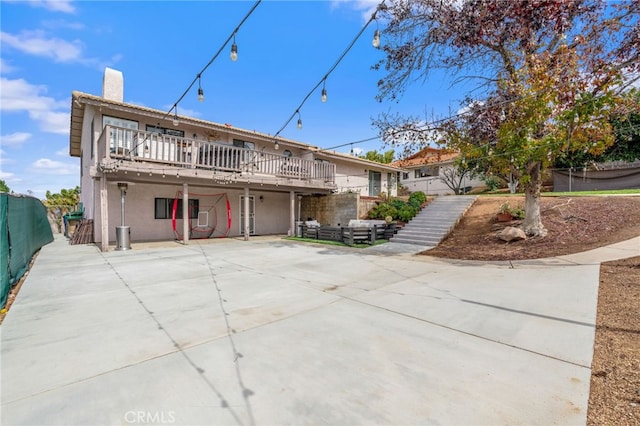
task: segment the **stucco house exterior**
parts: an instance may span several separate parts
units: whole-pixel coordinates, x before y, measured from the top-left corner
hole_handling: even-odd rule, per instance
[[[400,175],[399,182],[411,192],[422,191],[429,195],[445,195],[454,194],[454,192],[443,180],[444,174],[455,170],[454,160],[461,154],[457,152],[429,147],[427,147],[414,154],[404,159],[392,162],[390,165],[403,169]],[[460,187],[465,188],[483,186],[484,182],[477,176],[472,179],[464,178]]]
[[[169,115],[165,112],[124,102],[123,77],[121,72],[107,68],[104,75],[102,96],[73,91],[71,103],[70,155],[81,159],[81,200],[85,219],[93,219],[94,240],[104,252],[116,238],[116,227],[127,224],[131,242],[181,239],[185,242],[194,237],[241,236],[276,234],[293,234],[305,198],[353,192],[365,196],[376,196],[383,192],[395,195],[399,169],[291,140],[190,117]]]

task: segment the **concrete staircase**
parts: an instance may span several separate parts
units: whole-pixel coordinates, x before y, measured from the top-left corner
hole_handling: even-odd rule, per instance
[[[393,242],[436,247],[449,233],[476,199],[478,197],[472,196],[438,196],[423,209],[389,241]]]

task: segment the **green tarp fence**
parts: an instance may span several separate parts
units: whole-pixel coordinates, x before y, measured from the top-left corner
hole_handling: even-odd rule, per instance
[[[40,200],[27,196],[16,196],[5,193],[0,193],[0,230],[1,244],[0,251],[1,255],[0,307],[4,307],[11,287],[22,277],[27,270],[33,255],[43,246],[53,241],[52,230],[47,218],[47,210]]]

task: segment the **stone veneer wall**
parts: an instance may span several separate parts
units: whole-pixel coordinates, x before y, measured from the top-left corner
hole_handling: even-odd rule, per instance
[[[302,196],[301,205],[300,220],[304,221],[309,219],[318,221],[321,225],[329,225],[336,226],[340,225],[345,226],[348,224],[349,220],[358,218],[358,213],[359,193],[343,193],[345,194],[321,195]]]

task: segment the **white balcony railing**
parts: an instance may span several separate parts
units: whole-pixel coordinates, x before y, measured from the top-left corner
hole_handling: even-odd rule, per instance
[[[335,183],[335,164],[273,154],[224,144],[117,127],[106,125],[98,141],[98,153],[101,158],[112,158],[133,161],[153,162],[176,167],[199,168],[227,172],[237,172],[255,175],[266,175],[308,180],[316,180],[328,183]]]

